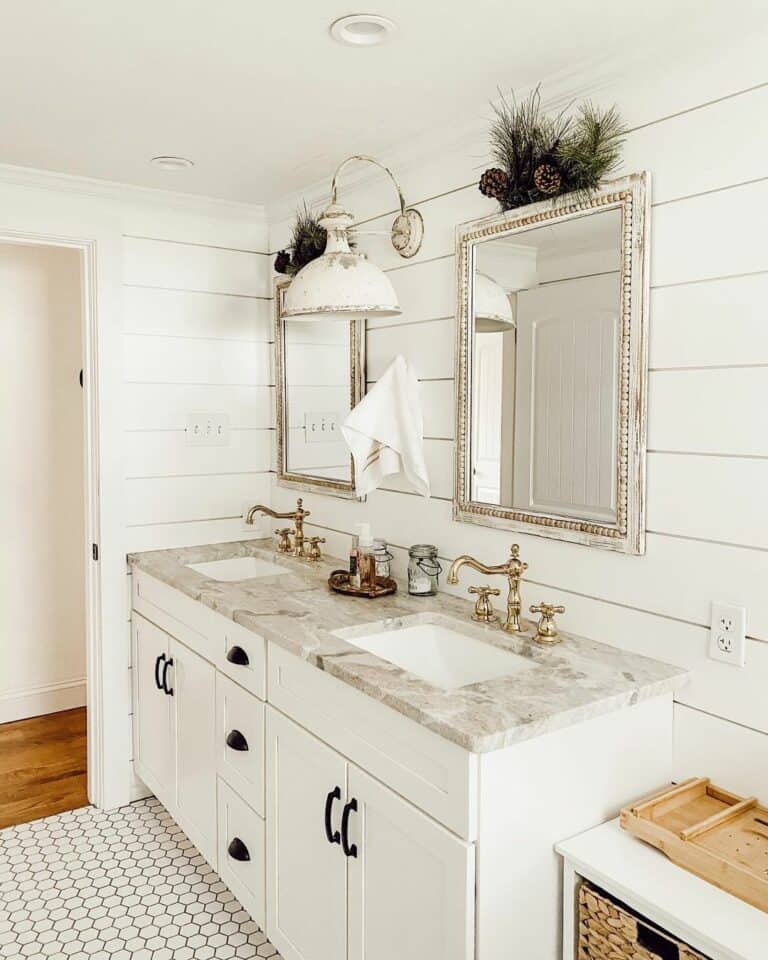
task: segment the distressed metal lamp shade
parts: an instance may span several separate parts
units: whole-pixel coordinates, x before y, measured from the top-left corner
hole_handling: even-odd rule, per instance
[[[384,272],[364,256],[350,249],[347,232],[353,221],[351,216],[336,204],[330,204],[319,223],[327,230],[326,252],[302,268],[291,281],[284,298],[283,317],[296,319],[317,320],[321,314],[329,318],[336,314],[340,320],[361,319],[372,316],[391,316],[400,314],[401,310],[392,283]]]
[[[514,324],[514,318],[512,308],[508,297],[500,284],[487,275],[477,271],[474,278],[473,304],[474,310],[475,331],[479,333],[501,331],[510,329]]]

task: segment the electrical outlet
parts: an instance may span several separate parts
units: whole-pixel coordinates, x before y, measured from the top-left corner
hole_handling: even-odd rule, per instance
[[[191,413],[186,416],[185,438],[187,445],[208,446],[225,446],[230,444],[230,427],[228,415],[223,413]]]
[[[746,611],[744,607],[713,601],[711,605],[711,624],[709,654],[712,659],[724,662],[736,666],[744,667],[745,661],[746,637]]]
[[[339,441],[341,437],[339,426],[339,419],[337,413],[317,413],[307,412],[305,416],[305,438],[307,443],[330,443]]]

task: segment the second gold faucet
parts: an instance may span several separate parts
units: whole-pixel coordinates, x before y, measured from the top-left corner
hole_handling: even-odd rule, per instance
[[[501,628],[510,633],[525,633],[530,625],[521,617],[522,607],[520,588],[522,577],[529,565],[519,558],[519,545],[514,543],[511,547],[510,556],[506,563],[492,566],[485,564],[469,555],[463,555],[454,560],[449,570],[447,578],[448,583],[454,585],[458,583],[458,573],[461,568],[466,565],[479,572],[491,575],[502,575],[508,578],[509,589],[507,601],[507,618]]]

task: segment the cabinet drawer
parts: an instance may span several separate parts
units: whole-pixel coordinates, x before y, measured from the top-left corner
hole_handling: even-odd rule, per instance
[[[220,876],[261,929],[265,926],[265,822],[224,780],[218,779],[218,871]]]
[[[258,814],[264,816],[264,703],[220,673],[216,675],[216,708],[217,774],[246,799]]]
[[[132,604],[133,610],[186,644],[192,650],[212,662],[216,652],[215,632],[212,626],[213,618],[222,619],[198,601],[192,599],[176,589],[136,569],[132,577]]]
[[[478,757],[472,754],[275,645],[269,644],[269,702],[320,738],[466,840],[475,841],[477,833],[477,807]]]
[[[266,700],[266,644],[262,637],[240,625],[219,615],[215,615],[220,632],[218,643],[218,653],[216,664],[219,670],[263,700]]]

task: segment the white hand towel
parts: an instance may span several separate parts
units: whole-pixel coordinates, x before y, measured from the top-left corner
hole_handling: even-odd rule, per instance
[[[377,488],[385,478],[394,474],[404,474],[415,491],[429,497],[429,479],[424,458],[423,439],[423,420],[416,377],[404,358],[398,355],[370,391],[351,412],[340,428],[354,459],[357,495],[363,496]]]

